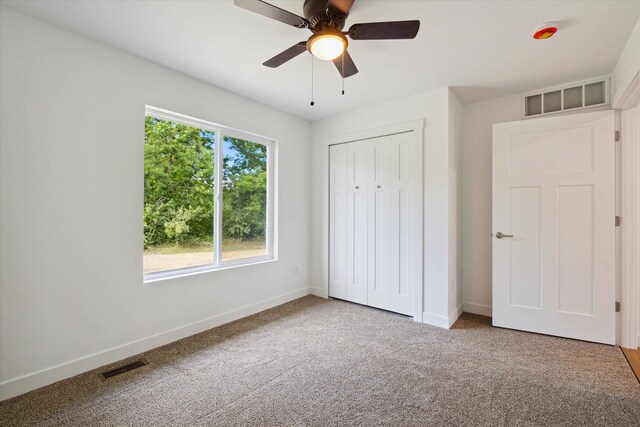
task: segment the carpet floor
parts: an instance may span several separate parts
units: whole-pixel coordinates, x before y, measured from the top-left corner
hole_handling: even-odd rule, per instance
[[[103,382],[98,373],[121,364],[113,364],[0,403],[0,425],[171,425],[340,426],[349,425],[372,426],[377,425],[400,426],[591,425],[634,426],[640,425],[640,386],[619,348],[491,327],[490,319],[464,313],[450,331],[415,322],[404,316],[344,302],[309,296],[142,354],[150,364]]]

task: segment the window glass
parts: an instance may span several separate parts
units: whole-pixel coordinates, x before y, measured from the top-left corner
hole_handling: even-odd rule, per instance
[[[222,233],[222,262],[266,255],[267,251],[266,237],[267,225],[267,146],[247,140],[228,136],[224,136],[223,156],[224,160],[223,177],[224,181],[223,198]]]
[[[216,132],[149,116],[145,117],[144,169],[145,180],[144,197],[144,252],[143,271],[147,273],[205,265],[214,263],[214,160],[216,141]]]

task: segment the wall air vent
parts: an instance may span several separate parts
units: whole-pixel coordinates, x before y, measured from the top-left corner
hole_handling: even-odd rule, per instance
[[[528,93],[522,96],[522,118],[526,118],[537,117],[566,112],[586,109],[605,106],[609,105],[609,77],[594,79],[564,85]]]
[[[132,370],[139,368],[148,364],[148,362],[144,359],[140,359],[135,361],[119,367],[101,373],[100,376],[105,380]]]

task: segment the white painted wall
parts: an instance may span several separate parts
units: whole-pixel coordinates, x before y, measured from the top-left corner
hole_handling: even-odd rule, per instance
[[[491,316],[492,271],[492,234],[492,124],[520,119],[520,95],[510,96],[469,104],[463,106],[462,150],[462,259],[463,307],[464,311]]]
[[[614,69],[611,80],[611,85],[612,105],[618,109],[618,104],[623,94],[637,73],[640,72],[640,18],[636,24]]]
[[[455,233],[456,213],[449,210],[456,204],[450,204],[450,198],[455,198],[455,176],[450,177],[450,166],[456,162],[450,159],[452,149],[449,134],[449,114],[459,115],[459,102],[448,87],[433,91],[422,93],[361,109],[312,123],[312,159],[311,174],[312,178],[311,207],[312,214],[311,253],[312,260],[321,260],[325,248],[322,244],[322,212],[328,208],[323,205],[322,196],[323,180],[327,179],[323,166],[323,158],[326,154],[326,141],[330,138],[411,121],[425,119],[424,140],[424,280],[424,317],[426,322],[447,328],[455,319],[449,319],[449,296],[453,295],[457,301],[456,290],[458,286],[455,276],[451,277],[456,270],[455,258],[451,259],[450,254],[457,252]],[[327,296],[327,284],[323,280],[322,263],[312,262],[311,279],[314,294]],[[450,101],[455,104],[451,113],[449,107]],[[449,282],[455,290],[449,292]]]
[[[5,398],[45,384],[102,365],[308,293],[309,265],[309,201],[310,123],[215,87],[2,7],[0,15],[0,48],[2,55],[0,74],[0,179],[0,398]],[[142,232],[144,107],[145,103],[277,139],[279,146],[278,171],[279,261],[207,273],[145,285],[142,279]],[[293,275],[294,264],[300,267],[300,275]]]

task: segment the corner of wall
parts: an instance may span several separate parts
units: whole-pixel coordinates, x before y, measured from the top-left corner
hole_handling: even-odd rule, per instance
[[[447,316],[443,316],[431,313],[425,312],[423,314],[423,323],[438,327],[445,329],[450,329],[460,316],[463,311],[463,304],[461,303],[448,312]]]
[[[462,214],[462,190],[461,186],[462,180],[461,154],[463,115],[462,104],[452,88],[448,86],[448,122],[449,168],[449,258],[448,304],[447,302],[449,316],[462,306],[462,266],[461,262],[462,242]],[[460,315],[458,314],[453,321]]]
[[[328,294],[327,289],[320,287],[314,286],[310,286],[309,291],[310,289],[310,294],[316,296],[327,299],[328,298]]]
[[[488,317],[492,317],[492,306],[488,305],[469,302],[463,302],[462,307],[463,312],[480,315]]]

